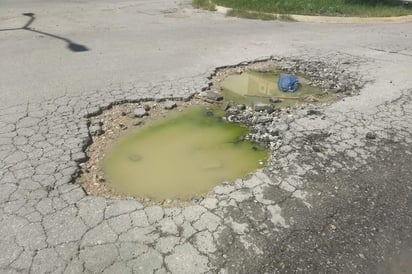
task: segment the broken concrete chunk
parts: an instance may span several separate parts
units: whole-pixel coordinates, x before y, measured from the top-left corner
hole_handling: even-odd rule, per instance
[[[138,107],[137,107],[133,113],[134,115],[134,117],[136,117],[140,118],[145,116],[148,115],[148,114],[144,107],[140,106]]]
[[[254,111],[258,111],[256,112],[263,111],[268,111],[266,112],[270,113],[274,112],[275,109],[274,108],[271,104],[257,103],[255,104],[254,105]]]
[[[175,101],[171,101],[170,100],[166,101],[163,105],[163,108],[169,110],[175,108],[177,105]]]
[[[219,101],[223,100],[223,96],[220,94],[216,92],[210,91],[205,91],[207,92],[203,92],[199,95],[202,97],[207,101]]]

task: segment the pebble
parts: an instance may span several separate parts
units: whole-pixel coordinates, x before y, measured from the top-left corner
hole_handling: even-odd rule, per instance
[[[169,110],[170,110],[176,107],[177,105],[175,101],[171,101],[169,100],[165,102],[164,101],[163,107],[164,109]]]
[[[134,121],[133,126],[139,126],[145,123],[143,122],[145,121],[140,120],[140,121],[135,122]]]
[[[377,134],[373,132],[367,132],[365,137],[368,139],[376,139],[377,138]]]
[[[206,101],[210,101],[214,102],[221,101],[223,100],[223,96],[220,94],[216,92],[212,91],[206,91],[199,94],[199,95],[205,99]]]
[[[133,113],[134,115],[134,117],[136,117],[140,118],[145,116],[148,115],[147,111],[143,108],[145,107],[140,106],[138,107],[137,107]]]
[[[272,105],[268,104],[260,103],[256,103],[255,105],[254,103],[253,109],[254,107],[254,111],[269,111],[267,112],[272,113],[274,109]]]

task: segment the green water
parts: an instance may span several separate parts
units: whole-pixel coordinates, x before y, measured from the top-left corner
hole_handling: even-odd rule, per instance
[[[212,116],[205,115],[205,107],[192,107],[182,112],[148,126],[126,137],[113,146],[107,155],[104,165],[106,176],[114,188],[121,193],[137,197],[148,197],[156,201],[167,199],[188,199],[206,193],[215,186],[224,181],[231,181],[255,171],[265,163],[269,155],[268,151],[261,148],[247,141],[238,141],[249,131],[244,127],[226,122],[216,113]]]
[[[285,106],[289,106],[309,101],[315,100],[319,102],[323,102],[331,99],[332,94],[326,93],[319,88],[309,85],[310,81],[302,75],[298,75],[300,86],[298,90],[294,93],[289,93],[280,91],[277,84],[279,79],[280,71],[274,70],[267,72],[247,71],[241,74],[233,75],[228,76],[221,84],[222,91],[225,101],[230,101],[251,105],[258,102],[269,103],[269,98],[278,99],[282,100],[278,105]]]

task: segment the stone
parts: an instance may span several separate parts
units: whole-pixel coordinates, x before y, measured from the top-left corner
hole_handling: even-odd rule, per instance
[[[223,96],[220,94],[216,92],[212,91],[201,92],[200,96],[204,98],[205,100],[214,102],[218,101],[222,101],[223,100]]]
[[[269,132],[274,136],[278,136],[284,133],[288,130],[289,130],[289,125],[286,123],[279,123],[273,126],[269,127]]]
[[[253,105],[253,107],[254,111],[259,112],[263,111],[267,111],[269,113],[273,113],[275,109],[274,108],[271,104],[257,103]]]
[[[262,116],[258,118],[257,122],[260,124],[265,124],[270,122],[274,119],[270,116]]]
[[[367,139],[371,139],[372,140],[377,138],[377,134],[373,132],[368,132],[368,134],[367,132],[365,136]]]
[[[317,115],[322,115],[322,112],[318,110],[313,109],[309,109],[308,111],[307,109],[307,114],[308,116]]]
[[[143,117],[149,114],[147,112],[142,106],[140,106],[136,108],[133,113],[134,117],[142,118]]]
[[[239,113],[239,109],[235,107],[230,107],[226,110],[226,114],[227,116],[232,115],[238,115]]]
[[[177,105],[175,101],[171,101],[169,100],[165,102],[164,101],[163,107],[164,109],[169,110],[170,110],[176,107]]]

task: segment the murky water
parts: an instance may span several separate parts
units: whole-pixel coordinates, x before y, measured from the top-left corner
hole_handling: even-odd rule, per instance
[[[248,71],[241,74],[233,75],[228,76],[221,84],[222,93],[226,101],[231,101],[250,105],[257,102],[269,102],[269,98],[281,100],[280,101],[279,105],[288,106],[304,102],[321,102],[330,101],[335,95],[323,91],[319,88],[309,85],[310,81],[302,75],[298,75],[300,86],[297,92],[293,93],[289,93],[280,91],[277,85],[280,73],[277,69],[269,72],[262,72]]]
[[[193,107],[155,123],[125,138],[112,147],[106,158],[104,165],[106,176],[115,189],[132,196],[141,197],[148,197],[154,200],[173,199],[188,199],[195,196],[206,193],[216,185],[223,182],[241,178],[262,166],[268,157],[268,152],[247,141],[238,141],[248,132],[246,128],[223,121],[216,113],[212,116],[206,114],[205,109],[201,107]]]

